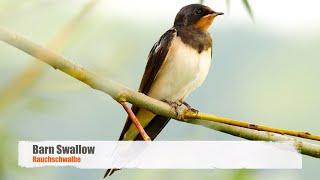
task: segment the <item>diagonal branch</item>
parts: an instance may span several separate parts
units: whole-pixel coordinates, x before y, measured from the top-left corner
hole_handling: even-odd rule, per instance
[[[257,125],[215,116],[202,113],[197,113],[191,112],[185,109],[178,113],[167,104],[158,100],[149,97],[141,93],[131,90],[124,86],[118,83],[108,79],[105,79],[68,60],[64,57],[19,35],[3,28],[0,28],[0,40],[1,40],[33,56],[55,68],[81,81],[94,89],[104,92],[109,95],[118,102],[129,102],[139,107],[147,109],[153,112],[153,113],[172,118],[189,123],[197,124],[236,136],[252,140],[279,141],[292,141],[298,151],[303,154],[315,157],[320,158],[320,146],[318,145],[301,141],[278,134],[257,130],[271,130],[279,132],[282,134],[298,135],[300,137],[317,140],[320,137],[309,133],[298,132],[286,130]]]

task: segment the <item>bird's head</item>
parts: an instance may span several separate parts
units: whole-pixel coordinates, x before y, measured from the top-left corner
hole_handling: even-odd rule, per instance
[[[216,12],[210,8],[210,7],[199,4],[192,4],[185,6],[180,10],[176,16],[174,24],[175,27],[194,27],[202,31],[207,31],[210,26],[215,18],[216,17],[220,15],[221,15],[225,14],[221,12]]]

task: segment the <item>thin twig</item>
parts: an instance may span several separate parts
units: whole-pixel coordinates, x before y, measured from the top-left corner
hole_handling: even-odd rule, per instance
[[[291,130],[277,128],[271,127],[264,125],[253,124],[245,121],[236,120],[228,118],[216,116],[200,112],[196,113],[189,111],[184,115],[185,120],[186,119],[199,119],[216,122],[222,123],[235,126],[252,129],[260,131],[264,131],[276,133],[284,135],[288,135],[312,140],[320,141],[320,136],[311,134],[308,132],[302,132]]]
[[[225,123],[230,122],[231,119],[224,118],[202,113],[197,114],[186,109],[180,113],[176,114],[176,111],[167,104],[161,101],[154,99],[143,94],[129,89],[126,87],[118,83],[108,79],[103,78],[70,61],[62,56],[52,51],[33,42],[22,36],[0,27],[0,40],[1,40],[33,56],[55,68],[81,81],[94,89],[104,92],[112,97],[118,102],[128,102],[137,106],[148,110],[156,114],[180,120],[188,119],[186,122],[194,124],[198,124],[213,129],[243,138],[254,140],[279,141],[294,140],[297,150],[303,154],[315,157],[320,158],[320,146],[318,145],[300,141],[296,139],[292,139],[282,135],[269,132],[259,131],[253,129],[247,126],[244,128],[215,122],[223,122]],[[188,120],[191,118],[204,118],[197,120]],[[213,121],[211,123],[207,120]],[[306,138],[310,137],[309,134]]]
[[[145,141],[150,141],[151,139],[145,131],[143,127],[140,123],[139,121],[131,109],[126,103],[127,102],[120,102],[120,103],[123,107],[127,113],[129,118],[135,126]]]

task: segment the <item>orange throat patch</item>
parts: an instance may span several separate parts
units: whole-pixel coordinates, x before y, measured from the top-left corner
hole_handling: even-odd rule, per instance
[[[204,16],[196,23],[196,27],[204,31],[208,30],[208,29],[212,23],[215,17],[214,15],[210,14],[205,16]]]

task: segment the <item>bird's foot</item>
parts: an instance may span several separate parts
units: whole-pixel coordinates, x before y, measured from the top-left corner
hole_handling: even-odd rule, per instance
[[[187,103],[181,100],[177,101],[173,101],[161,100],[164,102],[170,105],[175,111],[177,117],[177,119],[184,120],[185,120],[184,115],[184,113],[186,112],[186,108],[189,112],[190,111],[197,114],[199,112],[198,110],[193,108]]]
[[[188,108],[188,110],[189,110],[195,113],[198,113],[200,111],[190,106],[187,102],[183,101],[179,101]]]
[[[173,108],[174,108],[176,114],[178,118],[179,120],[182,113],[183,115],[183,108],[184,110],[183,105],[183,103],[179,101],[175,101],[161,100],[164,102],[168,104]]]

